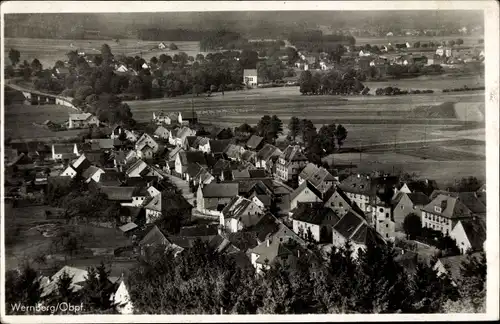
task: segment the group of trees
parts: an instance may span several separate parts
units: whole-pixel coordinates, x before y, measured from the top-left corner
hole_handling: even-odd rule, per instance
[[[139,29],[137,32],[137,37],[142,40],[153,41],[171,40],[186,41],[197,41],[203,38],[206,32],[193,30],[181,29],[168,29],[150,28],[145,29]]]
[[[444,70],[440,64],[434,64],[426,66],[419,64],[411,64],[405,65],[393,64],[387,66],[386,74],[395,78],[399,78],[403,76],[412,75],[418,75],[437,74],[444,73]]]
[[[272,144],[274,144],[276,140],[283,132],[283,124],[281,120],[275,115],[272,116],[266,115],[261,118],[256,127],[257,135],[263,137],[265,142]]]
[[[344,72],[337,70],[331,70],[327,73],[322,74],[318,73],[313,74],[309,71],[303,71],[300,76],[299,80],[300,90],[301,94],[324,94],[339,95],[360,94],[366,88],[360,80],[362,78],[361,71],[352,69],[349,69]]]
[[[67,303],[74,306],[78,306],[83,305],[83,309],[79,310],[78,314],[111,314],[115,313],[110,297],[113,292],[113,285],[109,280],[109,270],[102,262],[99,266],[87,268],[88,274],[83,284],[83,288],[75,292],[72,285],[72,277],[67,273],[63,273],[59,279],[55,289],[50,295],[42,297],[42,290],[40,278],[40,274],[29,264],[25,264],[21,270],[10,270],[6,271],[6,288],[5,292],[6,308],[7,314],[12,315],[25,315],[37,313],[37,315],[62,314],[66,314],[64,309],[57,307],[63,303]],[[41,302],[45,307],[46,311],[35,312],[16,309],[15,304],[30,307],[35,307]]]
[[[295,142],[298,135],[300,136],[305,144],[308,157],[310,161],[320,164],[323,157],[335,152],[337,147],[340,149],[347,137],[348,132],[344,126],[340,124],[336,125],[335,124],[323,125],[318,131],[311,120],[305,119],[300,120],[298,117],[292,117],[288,125],[289,133],[289,139]]]
[[[357,260],[351,257],[353,251],[349,243],[341,249],[334,249],[324,261],[315,251],[304,255],[292,266],[285,261],[274,263],[260,275],[256,276],[252,267],[239,267],[231,255],[217,253],[214,249],[199,241],[192,248],[175,257],[169,252],[165,254],[163,248],[151,254],[133,270],[128,282],[133,303],[137,313],[158,314],[285,314],[330,313],[430,313],[443,312],[445,306],[452,310],[456,301],[474,296],[475,305],[480,306],[484,299],[485,260],[468,260],[462,273],[467,280],[457,288],[452,285],[450,278],[445,275],[438,277],[433,269],[426,264],[418,264],[414,272],[409,272],[395,261],[395,253],[392,246],[368,247],[367,251],[360,251]]]
[[[430,90],[402,90],[396,87],[392,87],[388,86],[390,87],[381,88],[377,88],[375,92],[376,96],[383,95],[389,96],[394,95],[398,95],[417,94],[421,94],[432,93],[435,91],[428,89]]]

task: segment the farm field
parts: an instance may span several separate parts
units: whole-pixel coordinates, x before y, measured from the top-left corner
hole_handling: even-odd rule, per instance
[[[452,74],[442,74],[444,75],[421,76],[414,78],[396,80],[382,81],[369,81],[362,83],[371,89],[370,93],[374,92],[377,88],[392,87],[397,87],[403,90],[424,90],[428,89],[441,92],[443,89],[460,88],[464,86],[473,87],[485,86],[484,79],[478,76],[455,76]]]
[[[37,126],[32,123],[42,123],[47,120],[59,123],[66,122],[70,113],[75,113],[76,111],[66,106],[54,105],[44,105],[38,106],[26,104],[15,103],[13,104],[5,105],[5,136],[14,139],[25,139],[32,138],[36,139],[63,138],[77,136],[83,130],[69,130],[56,132]]]
[[[82,50],[90,54],[95,54],[100,53],[101,46],[105,43],[109,45],[114,55],[124,55],[131,56],[142,55],[147,60],[154,56],[158,56],[164,53],[172,56],[181,51],[185,52],[190,56],[194,56],[200,52],[199,42],[181,42],[164,40],[163,42],[168,45],[173,42],[178,46],[178,50],[174,51],[166,50],[158,50],[157,45],[161,42],[157,41],[144,41],[136,39],[120,39],[118,43],[114,39],[106,40],[81,40],[59,39],[42,39],[20,38],[5,38],[5,45],[4,54],[8,59],[8,51],[12,48],[19,50],[21,55],[20,61],[26,60],[30,63],[34,58],[38,58],[44,67],[53,66],[57,60],[67,60],[66,53],[73,50]],[[201,52],[204,55],[208,53]]]
[[[452,40],[456,40],[458,37],[464,40],[463,46],[469,46],[478,45],[478,40],[485,37],[480,35],[470,35],[460,36],[456,35],[454,36],[400,36],[378,37],[356,37],[356,45],[362,45],[366,44],[375,45],[385,45],[389,43],[402,43],[409,42],[411,44],[417,41],[424,42],[430,42],[428,41],[438,42]]]
[[[23,264],[26,261],[34,261],[38,255],[47,255],[51,253],[52,243],[52,239],[43,235],[38,229],[37,226],[45,224],[54,224],[58,230],[66,230],[72,233],[78,233],[85,238],[81,245],[85,248],[115,248],[130,245],[129,241],[119,230],[82,225],[76,226],[72,225],[68,225],[64,222],[57,219],[46,219],[44,212],[46,210],[54,210],[54,208],[43,206],[28,207],[16,208],[6,207],[5,216],[5,224],[6,232],[16,236],[6,246],[6,268],[11,269]],[[47,259],[45,264],[36,263],[40,270],[47,270],[53,265],[61,263],[86,268],[87,266],[99,264],[101,260],[107,263],[112,263],[112,276],[119,276],[121,272],[125,271],[133,265],[133,261],[126,262],[114,261],[112,257],[104,256],[83,257],[79,256],[63,261],[58,261],[54,259]]]

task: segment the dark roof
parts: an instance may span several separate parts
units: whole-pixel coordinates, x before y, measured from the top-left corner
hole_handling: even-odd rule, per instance
[[[229,140],[210,140],[210,149],[212,153],[224,153],[224,152],[229,144],[233,141]]]
[[[122,173],[115,170],[105,170],[105,173],[101,174],[99,181],[102,184],[116,184],[117,186],[124,182],[125,182],[126,178]]]
[[[307,161],[307,159],[303,153],[302,152],[300,147],[296,145],[292,147],[290,144],[283,152],[280,157],[282,157],[288,164],[288,162],[297,161]]]
[[[161,197],[162,201],[161,203],[162,213],[167,215],[169,211],[176,210],[191,210],[193,207],[183,196],[178,194],[174,194],[168,195],[162,192]]]
[[[179,153],[180,158],[182,165],[186,165],[198,163],[201,165],[206,165],[206,161],[204,152],[199,151],[185,151]]]
[[[317,202],[315,203],[299,203],[297,208],[292,217],[295,220],[318,225],[329,225],[333,226],[341,219],[333,210],[329,208],[324,206],[323,202]]]
[[[215,224],[211,225],[197,225],[191,226],[181,227],[180,231],[178,235],[181,236],[186,237],[207,236],[216,236],[218,233],[218,224]]]
[[[420,192],[417,192],[413,193],[407,194],[409,198],[415,206],[416,205],[427,205],[430,201],[429,197],[428,197],[423,193]]]
[[[255,149],[262,143],[263,139],[264,138],[256,135],[252,135],[248,141],[247,140],[246,146],[251,149]]]
[[[366,246],[370,245],[374,246],[375,245],[385,244],[384,240],[376,230],[372,227],[364,223],[356,232],[351,238],[352,241],[357,243],[366,245]]]
[[[136,188],[134,187],[129,187],[109,186],[101,186],[100,189],[101,192],[106,195],[108,200],[117,201],[127,201],[132,200],[133,195]]]
[[[64,153],[68,154],[72,154],[74,151],[74,144],[53,144],[54,148],[55,154],[64,154]]]
[[[255,169],[251,170],[248,170],[251,179],[252,178],[266,178],[268,177],[266,171],[263,169]]]
[[[205,198],[215,198],[219,197],[230,198],[238,195],[238,183],[211,183],[206,185],[202,189],[204,199]]]
[[[89,166],[84,172],[83,170],[82,176],[83,178],[88,179],[94,175],[99,169],[98,167],[94,166]]]
[[[170,243],[163,233],[160,230],[155,224],[152,228],[146,235],[138,244],[142,246],[147,245],[167,245]]]
[[[350,238],[355,232],[358,227],[362,224],[364,223],[364,219],[362,217],[351,211],[350,211],[346,214],[335,224],[334,229],[340,234],[346,238]]]
[[[241,251],[246,251],[257,246],[258,244],[257,233],[253,232],[237,232],[235,233],[228,233],[227,235],[227,239],[237,248]]]
[[[471,217],[472,213],[458,198],[442,194],[440,194],[428,204],[422,208],[423,211],[435,214],[438,214],[449,219],[454,218],[462,218]],[[440,208],[441,212],[436,212],[436,207]]]
[[[434,191],[432,190],[439,189],[435,180],[416,180],[414,181],[410,181],[406,183],[409,189],[413,192],[421,192],[428,196]]]
[[[265,144],[263,148],[257,153],[257,157],[259,160],[263,160],[267,161],[273,156],[277,156],[281,155],[282,152],[276,147],[270,144]]]
[[[312,191],[317,197],[321,198],[323,197],[321,192],[308,181],[306,180],[295,190],[290,194],[290,200],[292,200],[297,197],[300,193],[304,191],[306,188]]]
[[[486,226],[484,221],[480,219],[468,219],[466,220],[461,220],[462,225],[469,241],[471,245],[473,251],[481,250],[486,239]]]
[[[458,196],[461,202],[470,209],[473,213],[477,214],[481,214],[486,213],[486,206],[481,201],[478,197],[478,194],[475,192],[460,192]]]

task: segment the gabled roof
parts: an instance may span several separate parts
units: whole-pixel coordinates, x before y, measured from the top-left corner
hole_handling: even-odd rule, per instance
[[[227,147],[232,141],[230,140],[210,140],[210,144],[211,152],[214,153],[224,153]]]
[[[140,246],[163,245],[167,245],[171,244],[165,236],[155,224],[152,228],[146,235],[139,243]]]
[[[70,154],[74,153],[74,144],[53,144],[55,154]]]
[[[244,69],[243,74],[244,77],[253,76],[257,76],[257,69]]]
[[[162,210],[162,203],[161,194],[153,197],[146,203],[144,208],[146,209],[153,210],[159,212],[163,211]]]
[[[154,133],[154,135],[163,136],[166,132],[168,135],[169,131],[169,130],[162,126],[158,126]]]
[[[72,278],[70,286],[73,291],[77,291],[82,288],[88,274],[87,270],[74,267],[66,265],[50,278],[50,282],[48,284],[42,285],[42,292],[41,296],[44,297],[49,295],[53,292],[57,290],[57,285],[62,275],[65,273]]]
[[[247,142],[246,145],[249,149],[255,149],[262,143],[263,139],[264,138],[256,135],[252,135]]]
[[[431,202],[430,201],[429,197],[427,197],[424,193],[418,192],[413,193],[407,194],[409,198],[415,206],[416,205],[426,205]]]
[[[78,121],[83,121],[88,119],[93,116],[92,115],[91,113],[83,113],[79,114],[71,114],[69,115],[71,120]]]
[[[112,149],[116,146],[120,145],[121,143],[121,141],[117,139],[105,138],[101,138],[99,139],[88,139],[87,138],[86,143],[97,144],[99,149]]]
[[[294,199],[301,193],[306,189],[308,189],[312,191],[317,197],[321,199],[323,197],[322,196],[321,192],[316,189],[309,181],[304,181],[301,185],[290,194],[290,200],[292,200]]]
[[[238,159],[241,155],[241,151],[243,150],[243,147],[239,145],[233,144],[229,144],[224,151],[225,154],[230,158]]]
[[[303,153],[301,151],[300,147],[297,145],[289,145],[283,152],[280,156],[282,158],[287,162],[285,163],[300,161],[307,161],[307,159]]]
[[[210,225],[201,225],[187,226],[181,227],[180,231],[178,235],[180,236],[187,237],[210,236],[216,236],[218,233],[218,224],[212,225],[214,224]]]
[[[177,146],[171,150],[168,154],[168,158],[171,159],[173,159],[176,155],[177,154],[184,150],[181,146]]]
[[[95,166],[90,166],[82,173],[82,177],[86,179],[89,179],[96,173],[101,169]]]
[[[202,188],[203,198],[230,198],[238,195],[238,183],[211,183],[206,185]]]
[[[257,178],[267,178],[268,176],[265,170],[263,169],[254,169],[252,170],[248,170],[248,171],[250,178],[254,179]]]
[[[107,196],[108,200],[117,201],[127,201],[132,200],[132,198],[136,189],[135,187],[129,187],[107,186],[100,186],[100,191]]]
[[[478,197],[478,193],[474,192],[460,192],[458,195],[460,201],[475,214],[481,214],[486,213],[486,206]]]
[[[365,246],[372,245],[380,245],[385,244],[385,240],[381,236],[374,228],[365,223],[358,228],[358,230],[349,238],[354,242],[360,244],[364,244]]]
[[[453,218],[459,218],[472,217],[472,213],[458,198],[440,194],[428,204],[422,208],[423,211],[439,215],[450,219]],[[436,207],[438,207],[438,210],[441,209],[441,213],[436,211]]]
[[[195,164],[197,163],[203,166],[206,166],[206,162],[205,155],[203,152],[199,151],[182,151],[184,152],[179,152],[179,156],[180,158],[181,164],[185,166],[191,164]]]
[[[249,170],[244,169],[242,170],[232,170],[232,175],[233,179],[242,179],[240,178],[246,179],[250,178],[250,175]]]
[[[329,225],[333,226],[341,219],[333,210],[329,208],[324,206],[323,202],[318,202],[314,203],[299,203],[297,208],[291,217],[296,220],[312,224],[321,225]]]
[[[325,181],[334,181],[335,179],[334,177],[329,171],[322,167],[318,167],[314,164],[312,163],[308,163],[304,169],[302,171],[299,176],[300,177],[305,180],[309,180],[315,187],[317,187]]]
[[[250,205],[253,203],[251,200],[244,198],[240,196],[236,196],[224,207],[225,208],[221,211],[225,218],[234,218],[239,219]]]
[[[467,219],[465,220],[460,220],[465,232],[470,243],[473,251],[477,251],[482,249],[486,238],[486,225],[484,221],[480,219]]]
[[[359,215],[353,211],[349,211],[335,224],[334,229],[342,236],[347,239],[351,239],[351,238],[363,224],[366,224],[366,221]]]
[[[259,244],[256,233],[254,232],[236,232],[234,233],[227,233],[226,236],[229,241],[237,248],[241,251],[246,251],[255,247]]]
[[[260,160],[268,161],[272,156],[280,156],[282,153],[282,151],[278,148],[270,144],[265,144],[261,150],[257,153],[257,158]]]

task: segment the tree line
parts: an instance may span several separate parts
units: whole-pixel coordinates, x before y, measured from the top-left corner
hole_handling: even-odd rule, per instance
[[[479,258],[470,256],[461,264],[461,279],[455,280],[456,287],[446,273],[438,277],[435,270],[425,263],[417,263],[412,271],[404,267],[396,260],[397,253],[391,244],[387,246],[368,246],[366,251],[360,250],[357,259],[352,258],[353,250],[349,242],[342,248],[334,248],[325,257],[313,248],[307,253],[292,257],[296,262],[281,261],[273,263],[259,275],[255,275],[255,271],[251,265],[238,263],[233,255],[218,252],[206,243],[197,240],[193,247],[174,257],[173,251],[161,247],[149,250],[138,262],[126,280],[136,314],[286,314],[329,313],[339,314],[360,313],[411,313],[480,312],[485,310],[485,299],[486,261],[484,252]],[[90,270],[83,289],[78,293],[71,292],[67,289],[70,279],[63,277],[53,298],[57,301],[78,301],[84,299],[94,312],[112,312],[104,280],[107,276],[106,268],[102,265],[95,270]],[[9,271],[6,275],[6,293],[7,311],[12,311],[9,306],[18,301],[32,306],[40,300],[40,285],[36,271],[28,268],[20,273]]]
[[[337,70],[331,70],[326,73],[321,74],[317,72],[313,74],[308,70],[302,72],[299,79],[300,91],[303,94],[322,94],[339,95],[362,94],[365,87],[360,80],[363,74],[361,71],[350,68],[344,72]]]

